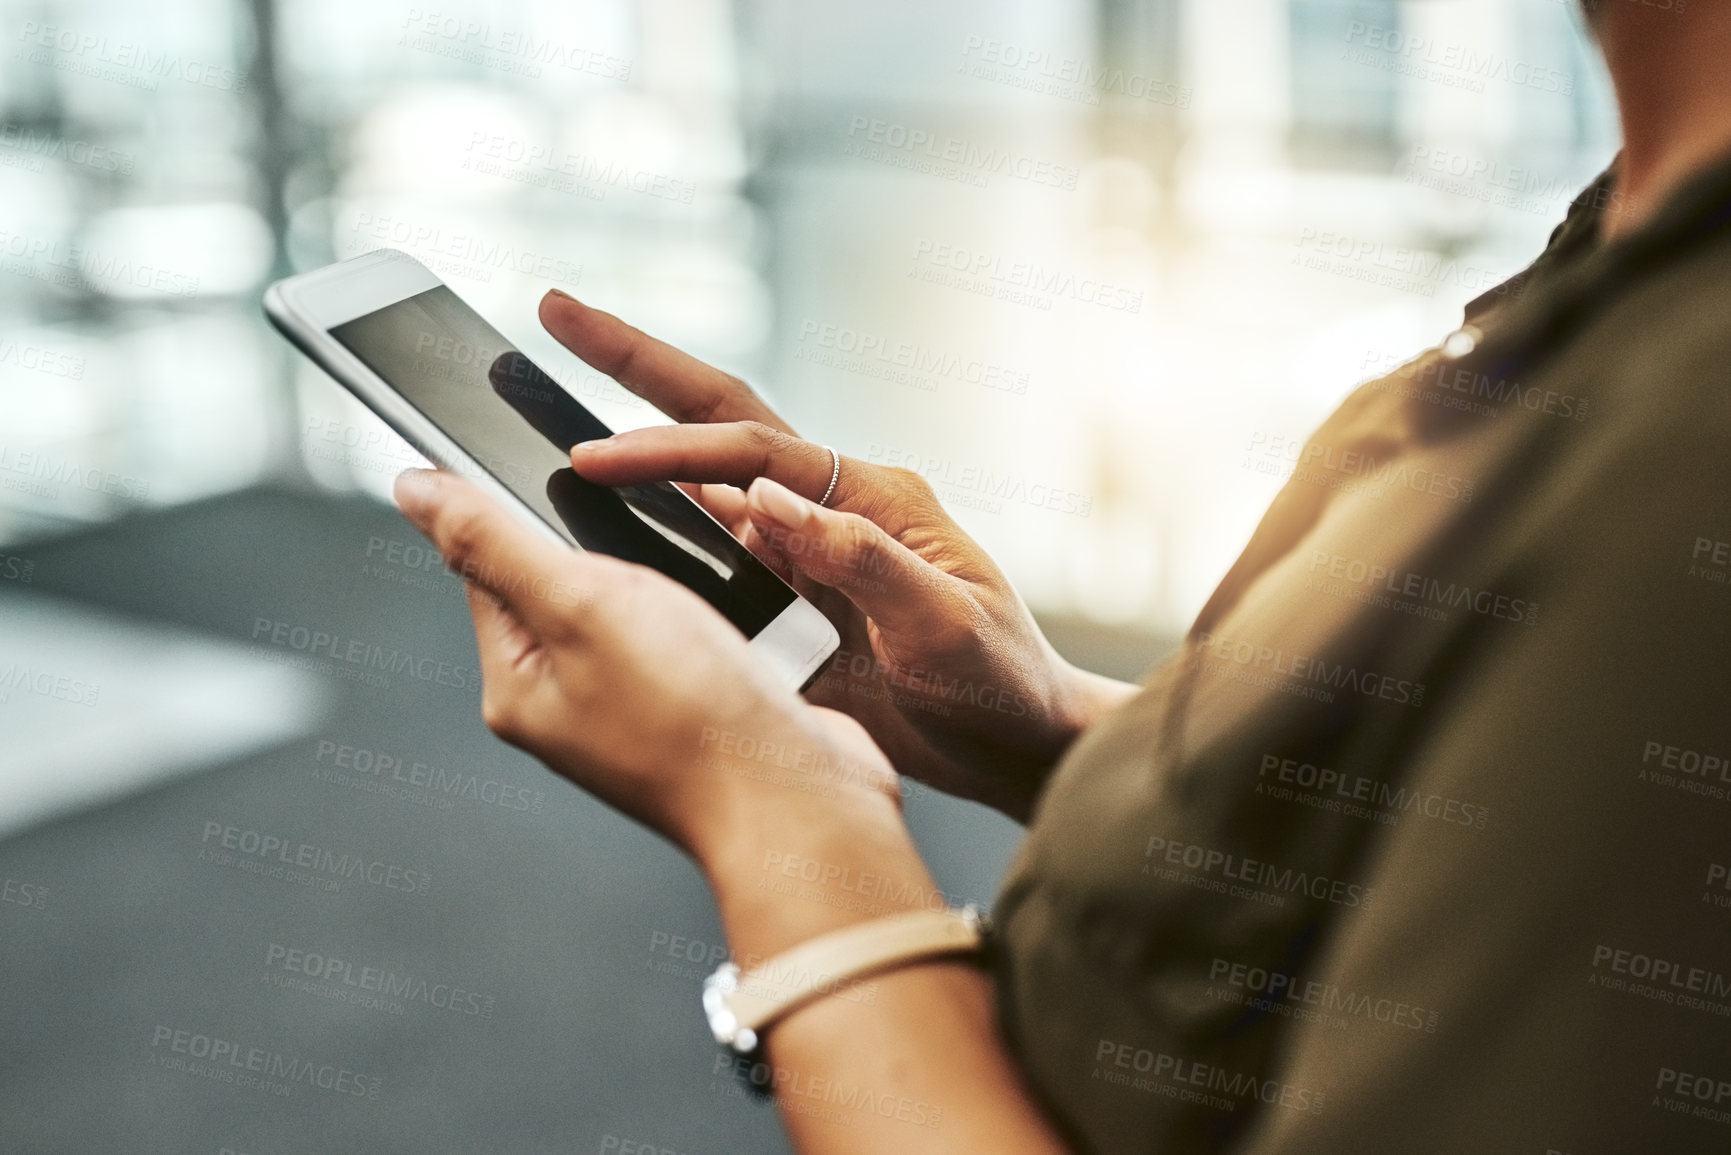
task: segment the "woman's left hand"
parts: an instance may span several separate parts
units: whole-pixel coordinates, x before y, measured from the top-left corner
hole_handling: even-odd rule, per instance
[[[578,552],[536,535],[474,487],[447,472],[409,471],[395,485],[400,508],[434,543],[450,567],[468,582],[483,679],[482,713],[488,728],[596,796],[672,840],[713,872],[718,863],[820,821],[900,828],[896,774],[859,725],[841,713],[809,705],[779,680],[736,629],[694,593],[651,569],[595,553]],[[818,790],[798,779],[823,776]]]
[[[902,823],[895,774],[857,722],[837,712],[808,705],[778,680],[737,630],[696,595],[654,571],[598,554],[574,551],[523,526],[472,486],[451,475],[416,471],[398,479],[397,502],[468,582],[484,680],[483,709],[489,727],[582,787],[673,840],[696,858],[715,890],[732,957],[748,968],[827,932],[884,915],[946,906]],[[1057,1155],[1063,1148],[1043,1121],[996,1029],[990,983],[976,967],[947,957],[871,979],[870,1000],[819,999],[775,1024],[767,1048],[778,1095],[789,1071],[797,1083],[872,1088],[871,1104],[814,1112],[786,1106],[783,1114],[800,1151],[829,1153],[986,1151]],[[932,1110],[930,1127],[908,1127],[901,1112],[916,1102]],[[874,1107],[879,1101],[903,1105],[893,1118]]]

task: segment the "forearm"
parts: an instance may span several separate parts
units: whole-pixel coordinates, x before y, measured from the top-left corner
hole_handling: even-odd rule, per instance
[[[777,1083],[778,1104],[797,1150],[804,1155],[876,1155],[889,1151],[911,1155],[1055,1155],[1065,1150],[1034,1107],[997,1033],[989,978],[966,964],[950,962],[910,967],[874,979],[875,1005],[827,999],[794,1013],[776,1031],[769,1046],[770,1075]]]
[[[767,1068],[751,1072],[757,1082],[771,1084],[797,1149],[806,1155],[877,1155],[881,1153],[1057,1153],[1065,1150],[1037,1112],[997,1031],[990,978],[970,962],[946,961],[917,964],[882,973],[796,1010],[768,1030]],[[810,821],[778,822],[775,833],[761,831],[728,861],[706,863],[735,958],[748,966],[829,931],[906,910],[942,909],[949,903],[930,877],[890,800],[880,796],[839,824],[835,807],[811,807]]]

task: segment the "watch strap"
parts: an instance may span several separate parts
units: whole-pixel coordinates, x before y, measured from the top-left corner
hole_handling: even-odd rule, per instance
[[[733,963],[724,964],[704,982],[703,1004],[716,1040],[742,1054],[755,1050],[761,1032],[774,1021],[810,1001],[838,991],[862,976],[934,957],[975,952],[982,947],[989,923],[986,916],[972,905],[958,910],[908,912],[860,923],[819,936],[785,952],[744,973]]]

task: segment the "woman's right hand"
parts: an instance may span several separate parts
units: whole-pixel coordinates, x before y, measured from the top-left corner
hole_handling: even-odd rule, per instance
[[[827,508],[816,504],[830,484],[833,461],[828,449],[800,439],[745,383],[565,295],[554,293],[542,300],[541,319],[550,333],[585,362],[643,397],[682,424],[644,428],[572,448],[573,468],[592,481],[614,486],[676,480],[835,623],[843,642],[807,697],[856,717],[900,771],[939,789],[989,805],[1023,822],[1058,756],[1092,720],[1128,696],[1135,688],[1078,670],[1055,653],[1003,573],[944,510],[927,482],[916,473],[844,457]]]

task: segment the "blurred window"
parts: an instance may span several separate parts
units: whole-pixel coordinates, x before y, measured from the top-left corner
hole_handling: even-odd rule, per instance
[[[1293,143],[1295,159],[1302,164],[1383,167],[1396,148],[1402,76],[1397,69],[1401,54],[1388,48],[1401,42],[1402,5],[1394,0],[1290,0],[1293,101]]]

